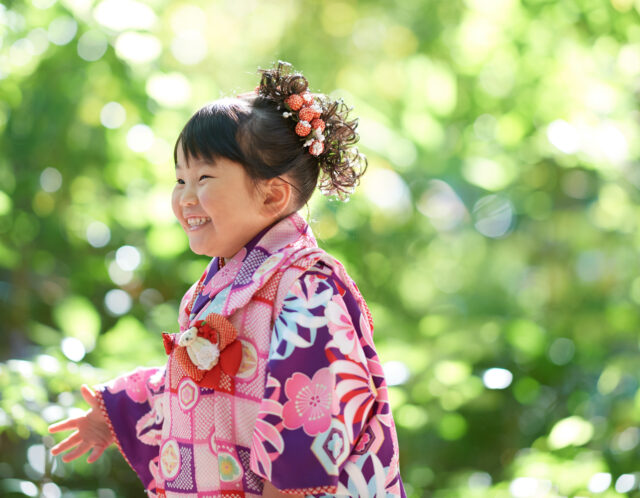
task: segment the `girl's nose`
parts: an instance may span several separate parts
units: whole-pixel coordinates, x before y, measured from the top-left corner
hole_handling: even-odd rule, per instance
[[[189,206],[194,205],[198,202],[196,193],[194,189],[187,186],[183,191],[179,201],[182,206]]]

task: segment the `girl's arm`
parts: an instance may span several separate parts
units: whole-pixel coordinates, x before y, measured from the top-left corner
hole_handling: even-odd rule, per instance
[[[271,483],[265,480],[264,485],[262,496],[265,498],[302,498],[305,496],[301,494],[287,494],[283,493],[272,485]]]
[[[49,426],[49,432],[53,433],[62,431],[75,430],[72,434],[51,449],[51,454],[56,455],[68,450],[72,450],[63,456],[63,461],[69,462],[92,450],[87,460],[90,464],[95,462],[109,445],[113,443],[113,438],[108,425],[102,414],[97,396],[88,386],[84,385],[81,388],[81,393],[86,402],[90,405],[90,409],[84,414],[78,417],[70,418]]]

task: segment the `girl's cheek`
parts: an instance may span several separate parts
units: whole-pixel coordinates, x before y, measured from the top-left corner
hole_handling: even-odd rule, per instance
[[[180,207],[179,200],[180,198],[178,193],[175,188],[173,189],[171,200],[171,204],[174,215],[178,218],[180,218]]]
[[[207,190],[200,190],[198,193],[198,197],[199,203],[203,206],[209,207],[212,203],[212,200],[216,198],[215,194]]]

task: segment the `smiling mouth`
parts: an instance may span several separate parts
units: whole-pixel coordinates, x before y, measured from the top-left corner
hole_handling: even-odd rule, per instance
[[[194,217],[186,220],[190,231],[195,230],[202,226],[203,225],[211,221],[211,218],[205,217]]]

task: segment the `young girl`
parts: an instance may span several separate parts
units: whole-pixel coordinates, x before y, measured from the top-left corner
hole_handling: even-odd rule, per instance
[[[180,333],[162,335],[168,360],[164,368],[141,368],[92,391],[85,385],[80,392],[92,408],[84,415],[52,425],[49,431],[76,430],[51,450],[54,455],[70,450],[62,459],[67,462],[91,451],[87,461],[94,462],[113,441],[152,497],[349,496],[405,496],[399,472],[397,439],[381,365],[372,342],[373,323],[366,303],[341,264],[318,247],[309,226],[297,212],[308,201],[318,183],[323,192],[343,198],[351,193],[367,165],[355,147],[357,120],[347,120],[348,110],[343,103],[308,91],[308,81],[283,62],[265,71],[255,92],[215,102],[196,111],[180,133],[174,151],[176,182],[172,198],[173,211],[187,234],[192,251],[213,258],[202,276],[182,298],[179,317]]]

